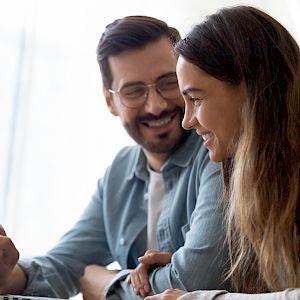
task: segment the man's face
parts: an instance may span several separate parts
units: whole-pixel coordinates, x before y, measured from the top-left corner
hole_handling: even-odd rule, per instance
[[[181,124],[184,113],[184,103],[181,97],[171,100],[165,100],[156,90],[154,85],[149,90],[147,101],[137,108],[128,108],[121,103],[120,94],[115,94],[111,95],[105,90],[106,100],[111,112],[115,115],[119,116],[123,125],[130,136],[148,152],[167,154],[171,153],[182,140],[185,132],[182,127]],[[127,51],[120,54],[109,57],[109,64],[111,71],[113,80],[111,89],[117,91],[123,86],[138,82],[142,82],[146,84],[153,84],[162,76],[171,73],[175,73],[177,58],[174,54],[172,46],[167,38],[163,37],[157,41],[151,43],[142,49]]]

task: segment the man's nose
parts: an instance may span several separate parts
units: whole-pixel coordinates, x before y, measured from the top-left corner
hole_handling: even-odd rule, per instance
[[[148,112],[156,115],[161,113],[161,111],[166,109],[168,105],[167,100],[166,100],[161,96],[157,90],[155,85],[150,85],[152,86],[148,86],[148,88],[146,96],[145,110]]]

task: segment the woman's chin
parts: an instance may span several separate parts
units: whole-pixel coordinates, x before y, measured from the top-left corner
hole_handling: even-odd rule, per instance
[[[214,161],[215,162],[221,162],[225,160],[226,158],[221,155],[215,151],[209,149],[209,154],[210,160]]]

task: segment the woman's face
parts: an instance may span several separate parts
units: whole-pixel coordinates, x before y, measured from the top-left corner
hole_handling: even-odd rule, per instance
[[[185,129],[195,128],[198,134],[201,135],[204,141],[203,145],[208,148],[211,160],[218,162],[224,161],[228,157],[232,156],[239,135],[241,123],[241,111],[246,95],[244,85],[233,86],[226,82],[219,80],[205,72],[193,64],[189,62],[180,55],[177,65],[177,71],[179,86],[184,98],[185,106],[185,114],[182,124]]]

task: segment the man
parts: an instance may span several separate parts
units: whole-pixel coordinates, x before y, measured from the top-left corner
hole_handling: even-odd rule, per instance
[[[184,104],[179,91],[175,71],[177,58],[173,51],[173,44],[180,39],[178,32],[161,21],[150,17],[132,16],[117,20],[106,27],[97,49],[97,57],[103,80],[103,91],[109,109],[112,114],[119,117],[128,134],[139,144],[121,150],[98,183],[97,188],[90,203],[78,222],[74,226],[47,255],[17,262],[16,251],[7,237],[0,237],[0,246],[6,247],[5,253],[11,253],[10,259],[6,259],[7,255],[0,257],[0,292],[43,295],[54,297],[69,297],[79,292],[79,279],[85,273],[80,282],[85,299],[104,297],[105,291],[107,299],[134,299],[138,293],[125,281],[131,269],[136,268],[139,262],[138,257],[144,254],[147,249],[154,249],[174,253],[170,264],[152,269],[149,275],[151,289],[150,294],[161,292],[168,288],[196,289],[229,288],[222,278],[223,270],[227,255],[223,249],[224,237],[222,229],[222,216],[218,203],[220,192],[219,166],[211,162],[206,151],[202,146],[202,140],[193,132],[183,130],[181,126]],[[104,267],[115,260],[119,262],[122,272],[109,271]]]

